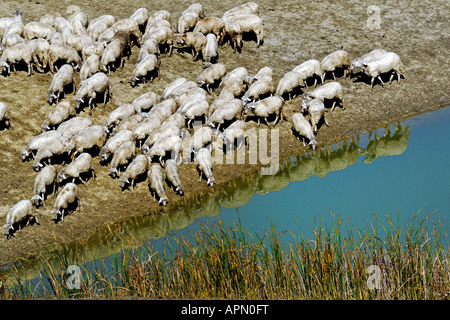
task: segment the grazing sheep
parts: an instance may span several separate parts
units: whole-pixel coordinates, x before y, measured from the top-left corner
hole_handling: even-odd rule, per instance
[[[22,149],[21,153],[22,161],[26,161],[29,157],[31,155],[35,152],[45,143],[56,137],[61,137],[61,133],[55,130],[51,130],[49,131],[45,132],[38,135],[32,138],[28,144]]]
[[[99,68],[100,57],[96,54],[92,54],[85,60],[80,69],[80,79],[81,81],[85,80],[90,77],[94,74],[100,71]]]
[[[127,103],[121,105],[112,111],[111,112],[103,124],[107,133],[110,133],[115,126],[122,120],[136,113],[135,108],[132,104]]]
[[[217,61],[219,56],[218,51],[218,46],[217,37],[213,34],[211,33],[206,35],[206,44],[202,51],[203,62],[203,66],[204,68],[208,67],[213,63]]]
[[[78,193],[78,188],[76,184],[72,183],[67,183],[59,193],[55,201],[54,206],[51,212],[54,216],[55,223],[60,219],[64,222],[64,217],[70,205],[77,203],[79,210],[81,210],[79,202]]]
[[[197,153],[198,150],[206,146],[212,142],[214,138],[213,131],[214,130],[210,127],[208,126],[204,126],[194,130],[194,133],[191,137],[189,145],[189,150],[192,152]]]
[[[49,59],[49,53],[50,45],[48,41],[44,39],[40,38],[36,39],[32,39],[27,42],[31,47],[33,50],[33,56],[34,64],[41,67],[43,70],[47,67]]]
[[[267,125],[270,127],[267,119],[270,115],[275,114],[276,116],[273,126],[275,126],[281,114],[281,120],[283,117],[282,109],[283,101],[280,96],[272,96],[258,101],[250,105],[250,109],[251,107],[253,113],[258,117],[258,127],[260,124],[260,117],[263,117]]]
[[[235,141],[243,136],[245,139],[246,135],[247,124],[245,121],[241,120],[236,120],[225,129],[222,134],[222,138],[225,144],[230,145],[234,145]],[[238,146],[238,149],[245,141],[243,138]]]
[[[202,101],[206,101],[206,94],[203,92],[195,92],[191,94],[183,100],[180,106],[176,111],[176,113],[181,113],[179,114],[185,115],[185,114],[187,110],[192,104]]]
[[[146,111],[150,109],[156,104],[160,101],[160,96],[155,93],[151,91],[150,91],[146,93],[133,100],[132,105],[134,106],[136,113],[140,114],[141,112]]]
[[[196,118],[201,117],[205,117],[205,122],[206,122],[209,109],[209,104],[206,100],[202,100],[194,103],[189,106],[184,113],[185,119],[188,119],[187,128],[190,128],[190,125],[192,121]]]
[[[73,67],[69,64],[64,64],[54,75],[50,86],[47,95],[47,102],[51,105],[55,102],[59,102],[61,94],[64,94],[64,88],[69,85],[72,85],[73,92],[76,90],[74,80],[74,71]]]
[[[153,194],[154,201],[156,198],[156,194],[159,198],[158,202],[163,206],[167,205],[168,199],[165,193],[164,187],[165,173],[163,169],[160,164],[156,163],[151,165],[148,172],[148,176],[149,186]]]
[[[26,40],[17,34],[14,33],[12,34],[7,35],[2,39],[0,49],[2,51],[7,48],[10,47],[11,47],[19,43],[25,43],[26,41]]]
[[[161,10],[157,11],[150,16],[147,22],[147,27],[157,20],[165,20],[170,21],[171,15],[167,10]],[[146,29],[144,33],[147,31]]]
[[[8,76],[10,73],[10,67],[12,67],[14,72],[15,72],[14,64],[19,63],[17,62],[23,61],[27,64],[28,68],[28,75],[30,76],[33,72],[31,64],[33,60],[33,49],[29,44],[25,43],[18,43],[13,46],[9,47],[4,50],[0,59],[0,67],[6,68]]]
[[[210,126],[214,128],[217,123],[217,131],[219,131],[220,126],[226,122],[224,121],[229,121],[237,118],[241,119],[242,115],[243,105],[242,101],[239,99],[234,99],[220,107],[215,111],[212,114],[207,123]]]
[[[110,27],[117,21],[115,17],[111,15],[107,14],[100,16],[91,20],[88,25],[87,30],[88,32],[94,28],[96,28],[96,25],[100,23],[105,23],[108,27],[109,28]],[[94,39],[92,40],[96,41],[96,39]]]
[[[66,45],[59,45],[51,44],[49,50],[49,64],[51,72],[55,72],[55,68],[58,69],[55,65],[56,62],[61,60],[65,62],[65,64],[72,64],[75,70],[79,70],[81,63],[81,58],[78,53],[73,47]]]
[[[95,175],[92,159],[92,156],[88,153],[81,153],[78,157],[73,160],[69,165],[61,169],[58,175],[58,183],[61,184],[68,178],[72,178],[73,183],[77,178],[84,184],[86,183],[81,177],[82,174],[91,172],[94,179]]]
[[[80,22],[83,27],[86,28],[88,25],[88,15],[84,12],[80,11],[72,15],[68,18],[69,23],[72,25],[76,22]]]
[[[56,127],[71,117],[75,116],[76,112],[74,108],[69,101],[62,101],[53,109],[50,112],[47,117],[42,124],[41,127],[42,133],[52,129]]]
[[[253,33],[256,35],[257,41],[257,47],[259,47],[263,42],[263,23],[262,18],[254,14],[241,14],[243,15],[238,15],[232,18],[232,20],[236,22],[240,25],[242,34],[243,33]]]
[[[326,120],[325,116],[325,112],[326,110],[324,105],[323,102],[318,99],[314,99],[306,102],[305,105],[306,108],[310,117],[310,121],[314,132],[316,134],[318,130],[317,125],[320,121],[323,118],[326,125],[328,126],[328,122]],[[302,103],[302,111],[304,106]]]
[[[179,133],[180,129],[174,125],[162,125],[160,128],[152,132],[145,141],[143,145],[142,146],[143,153],[147,153],[157,140],[161,139],[163,137],[173,135],[179,135]]]
[[[309,141],[308,145],[311,145],[312,149],[315,149],[317,142],[315,139],[314,133],[311,124],[304,118],[303,114],[299,113],[294,113],[292,116],[293,129],[298,135],[303,137],[303,144],[305,147],[305,142],[304,138],[307,138]]]
[[[185,119],[183,115],[179,113],[173,113],[175,114],[171,115],[168,119],[163,122],[162,126],[174,126],[178,128],[178,129],[182,129],[185,125]]]
[[[62,136],[69,140],[77,134],[92,125],[92,120],[88,118],[84,117],[75,117],[61,123],[58,127],[56,131]]]
[[[82,21],[76,20],[71,22],[71,25],[73,32],[74,35],[87,35],[87,31]]]
[[[248,70],[244,67],[238,67],[234,69],[226,74],[222,80],[218,87],[220,91],[230,80],[237,78],[238,79],[240,79],[245,82],[248,76]]]
[[[160,118],[156,117],[152,117],[150,118],[146,118],[142,121],[137,124],[132,130],[133,139],[141,144],[143,140],[145,140],[150,134],[161,126],[161,122]]]
[[[145,27],[149,18],[149,13],[147,8],[138,8],[130,17],[131,20],[133,21],[141,28]]]
[[[15,230],[14,225],[18,225],[21,230],[22,225],[26,218],[26,226],[28,226],[29,222],[34,219],[37,223],[37,219],[35,216],[35,210],[30,200],[22,200],[12,206],[6,216],[6,222],[3,228],[5,229],[7,238],[8,240],[12,236]]]
[[[333,78],[335,81],[335,74],[334,72],[336,69],[341,67],[344,68],[344,79],[347,74],[350,67],[350,61],[348,53],[344,50],[338,50],[331,53],[327,56],[321,61],[320,66],[322,73],[321,80],[323,84],[327,72],[332,72]]]
[[[290,100],[295,97],[296,93],[296,89],[300,88],[299,87],[304,85],[303,78],[302,80],[301,74],[295,71],[290,71],[286,73],[285,73],[283,77],[279,80],[276,91],[276,95],[280,96],[282,98],[286,93],[288,96],[288,100]]]
[[[159,157],[159,161],[162,162],[164,157],[165,157],[167,152],[171,152],[171,158],[174,159],[179,155],[182,147],[182,138],[178,135],[171,135],[163,137],[156,141],[150,149],[146,154],[151,159],[157,156]]]
[[[91,38],[87,35],[81,35],[65,34],[67,35],[63,35],[63,41],[62,45],[66,44],[76,50],[79,55],[81,55],[84,47],[97,42],[93,42]],[[51,44],[55,44],[52,37]],[[62,30],[68,33],[67,29]],[[55,35],[57,34],[56,32]]]
[[[225,34],[225,24],[223,20],[217,17],[205,17],[205,18],[201,20],[195,25],[194,32],[200,32],[206,35],[210,33],[214,34],[218,39],[219,44],[223,43],[223,41]]]
[[[49,41],[54,33],[56,32],[55,28],[47,24],[39,22],[33,21],[28,23],[24,26],[23,35],[25,39],[30,40],[36,38],[43,38]]]
[[[391,72],[391,76],[389,82],[391,83],[393,78],[396,73],[397,75],[398,82],[400,82],[400,77],[401,73],[404,73],[403,66],[399,56],[393,52],[389,52],[384,54],[379,57],[362,64],[362,71],[367,75],[371,77],[371,89],[373,89],[373,85],[375,78],[378,78],[384,87],[384,83],[381,78],[381,74]]]
[[[22,22],[22,12],[19,10],[14,10],[14,17],[4,17],[0,18],[0,37],[2,37],[3,36],[6,29],[12,24],[16,22]]]
[[[2,102],[0,102],[0,125],[2,125],[5,127],[10,127],[11,125],[10,121],[10,117],[8,109],[6,104]]]
[[[145,32],[143,35],[143,39],[147,38],[148,35],[156,29],[160,27],[167,27],[171,29],[172,29],[172,26],[170,22],[166,20],[160,19],[159,20],[155,20],[146,26]]]
[[[188,81],[173,89],[168,97],[174,100],[176,105],[180,105],[184,99],[185,99],[195,91],[197,92],[206,91],[203,89],[198,87],[195,81]]]
[[[80,108],[81,104],[85,102],[86,98],[89,98],[88,103],[90,110],[89,114],[92,114],[92,102],[96,97],[98,93],[103,93],[104,97],[104,106],[106,103],[110,90],[109,80],[107,75],[101,72],[98,72],[93,75],[85,80],[81,81],[79,90],[76,93],[74,97],[75,103],[75,107],[77,110]]]
[[[361,68],[363,67],[363,63],[365,63],[369,62],[369,61],[379,57],[388,52],[389,51],[387,51],[383,49],[375,49],[370,52],[362,56],[351,61],[350,66],[350,70],[353,74],[354,69],[357,68]]]
[[[36,154],[35,159],[32,165],[34,171],[38,172],[44,165],[42,161],[47,160],[48,164],[51,164],[51,158],[57,155],[61,155],[66,151],[65,146],[67,143],[67,139],[60,136],[58,136],[48,141],[44,142],[39,148]]]
[[[188,12],[186,13],[181,15],[178,20],[177,25],[177,31],[178,33],[182,33],[190,31],[194,28],[200,19],[200,18],[197,13],[192,12]]]
[[[250,85],[254,83],[256,81],[263,78],[272,78],[273,76],[273,69],[270,67],[266,66],[262,68],[253,76],[249,76],[245,79],[249,86]]]
[[[51,12],[46,14],[39,19],[39,22],[44,23],[53,27],[54,23],[54,22],[56,18],[62,16],[57,12]]]
[[[333,100],[333,105],[332,103],[331,111],[333,111],[335,107],[336,103],[336,99],[339,99],[341,105],[343,108],[343,89],[340,83],[336,82],[330,82],[317,88],[312,91],[304,92],[302,96],[302,102],[305,100],[311,100],[316,98],[323,102],[326,100]]]
[[[207,39],[205,35],[203,33],[197,32],[188,32],[184,33],[180,33],[175,35],[176,37],[176,42],[178,46],[189,47],[191,48],[191,52],[193,56],[193,57],[195,61],[198,57],[200,52],[204,52],[203,51],[207,43]]]
[[[142,61],[146,56],[152,54],[158,56],[160,55],[159,45],[155,39],[148,39],[142,44],[140,49],[137,61],[138,63]]]
[[[125,142],[129,141],[133,141],[132,131],[124,129],[118,132],[112,137],[108,139],[100,151],[99,156],[100,156],[100,160],[102,163],[106,162],[109,157]]]
[[[178,171],[178,167],[176,163],[173,159],[168,159],[165,163],[164,167],[167,179],[173,187],[175,192],[179,195],[182,196],[184,195],[184,188],[181,182]]]
[[[2,42],[2,46],[4,46],[4,39],[11,35],[16,35],[21,37],[23,33],[24,25],[22,21],[16,21],[8,26],[4,32],[3,35]]]
[[[207,148],[201,148],[197,153],[195,159],[195,161],[198,165],[197,169],[200,173],[200,182],[204,174],[205,178],[206,176],[207,182],[207,186],[212,187],[214,186],[215,179],[212,172],[212,162],[211,151]]]
[[[225,25],[225,34],[228,38],[231,46],[233,48],[234,52],[238,51],[240,53],[243,45],[243,31],[241,26],[238,22],[234,20],[230,20],[226,19],[225,21],[224,19]]]
[[[35,179],[34,186],[34,195],[31,199],[35,207],[39,207],[42,203],[45,207],[45,200],[48,186],[53,186],[53,190],[52,194],[54,194],[56,190],[57,170],[54,165],[48,165],[43,168],[37,175]]]
[[[172,96],[172,97],[175,102],[177,106],[181,106],[185,100],[195,94],[200,94],[205,96],[205,98],[207,94],[206,90],[197,86],[194,87],[190,88],[189,88],[183,92],[179,92],[179,94],[175,95]],[[196,82],[191,82],[194,83]]]
[[[152,108],[148,113],[141,113],[141,117],[153,117],[158,118],[161,122],[162,123],[168,118],[176,111],[177,105],[174,99],[169,98],[169,99],[164,100],[159,103],[153,107]]]
[[[137,44],[141,44],[141,33],[139,29],[139,26],[136,21],[133,20],[129,18],[125,18],[125,19],[120,20],[113,24],[112,27],[116,28],[120,31],[123,31],[133,36]]]
[[[244,14],[252,14],[259,15],[259,6],[257,3],[253,2],[246,2],[227,11],[223,14],[223,18],[227,17],[231,18],[234,16]]]
[[[241,98],[243,103],[246,104],[250,102],[254,102],[264,96],[270,94],[271,96],[274,90],[273,82],[271,77],[263,77],[254,82],[249,86],[247,90]]]
[[[202,4],[198,3],[193,3],[186,9],[182,12],[182,16],[183,15],[187,13],[194,13],[198,15],[199,17],[203,19],[205,15],[204,16],[204,12]]]
[[[113,154],[113,157],[111,161],[110,174],[112,178],[117,178],[120,174],[120,167],[128,164],[129,161],[135,156],[136,152],[136,147],[134,141],[127,141],[122,143]]]
[[[311,77],[314,77],[314,87],[316,87],[317,83],[317,78],[323,79],[322,78],[322,74],[321,65],[319,61],[314,59],[311,59],[306,61],[295,67],[292,71],[298,72],[301,75],[301,79],[305,84],[307,87],[307,79]]]
[[[139,80],[145,83],[146,79],[150,76],[150,83],[159,75],[160,61],[156,54],[149,54],[138,63],[132,73],[130,79],[130,83],[133,88]]]
[[[99,125],[91,125],[74,136],[66,145],[65,151],[67,151],[69,155],[73,152],[73,158],[78,154],[90,149],[97,147],[100,151],[105,143],[106,139],[106,133],[103,126]]]
[[[118,133],[123,130],[133,130],[134,127],[142,120],[140,114],[135,114],[119,122],[119,124],[114,128],[112,134],[111,132],[111,136],[115,136]]]
[[[144,35],[142,39],[144,40],[142,41],[146,41],[149,39],[154,39],[160,45],[168,45],[169,48],[168,55],[170,57],[172,53],[174,41],[174,32],[171,27],[164,26],[160,26],[155,29],[149,33]]]
[[[107,29],[98,36],[97,41],[97,42],[101,43],[106,47],[107,44],[109,44],[118,31],[118,29],[114,27],[110,27]]]
[[[210,108],[208,112],[208,118],[212,117],[211,116],[214,112],[215,111],[222,106],[231,101],[235,98],[234,94],[230,92],[221,92],[221,94],[211,103]]]
[[[201,87],[205,85],[208,92],[208,94],[211,90],[211,86],[212,86],[217,82],[219,81],[225,76],[226,72],[226,68],[223,64],[219,63],[208,66],[198,77],[197,76],[196,82],[199,87]]]
[[[107,22],[99,21],[99,22],[92,24],[92,21],[89,25],[87,29],[87,33],[90,38],[94,41],[98,41],[99,36],[102,34],[112,26],[108,23]]]
[[[82,48],[81,53],[82,60],[85,61],[88,57],[92,55],[96,55],[100,57],[103,53],[105,48],[105,46],[103,43],[99,42],[92,42],[87,44]]]
[[[149,162],[147,157],[142,154],[138,154],[128,166],[119,181],[121,184],[121,188],[123,191],[128,184],[132,186],[132,189],[134,189],[134,183],[137,178],[147,172],[149,166]]]
[[[126,48],[123,43],[119,39],[115,39],[110,42],[105,48],[102,55],[100,61],[100,66],[99,66],[102,71],[110,73],[111,64],[115,64],[116,60],[120,60],[120,65],[123,69],[124,59],[123,59],[125,52]]]
[[[227,92],[231,93],[234,97],[240,97],[246,92],[248,88],[246,83],[241,79],[236,77],[232,77],[234,78],[229,79],[225,85],[223,86],[219,96],[222,95],[226,94]]]

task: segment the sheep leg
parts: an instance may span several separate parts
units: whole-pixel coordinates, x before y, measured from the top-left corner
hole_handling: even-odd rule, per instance
[[[266,123],[269,128],[271,127],[269,123],[268,122],[267,117],[264,118],[264,119]]]
[[[378,78],[382,84],[382,85],[384,88],[385,84],[382,80],[380,75],[379,74]]]
[[[331,111],[333,111],[335,107],[336,101],[335,99],[332,105]]]
[[[334,71],[332,71],[333,79],[336,80]]]
[[[396,71],[397,75],[397,79],[399,84],[400,84],[401,75],[400,74],[398,71]]]
[[[371,80],[371,92],[373,89],[373,84],[375,79],[374,76]]]
[[[258,116],[258,120],[257,125],[259,128],[260,124],[260,118]]]
[[[277,113],[276,118],[274,122],[274,127],[277,123],[279,118],[279,116]]]

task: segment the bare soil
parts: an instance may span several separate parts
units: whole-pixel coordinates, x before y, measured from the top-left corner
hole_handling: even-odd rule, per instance
[[[239,66],[245,66],[252,75],[263,66],[273,67],[276,82],[287,72],[307,59],[321,59],[331,52],[343,48],[353,59],[379,47],[396,52],[401,58],[406,70],[401,83],[394,82],[384,88],[378,84],[370,92],[370,83],[353,78],[340,76],[336,79],[343,85],[345,110],[338,108],[326,115],[330,126],[322,126],[316,136],[320,147],[386,125],[391,122],[434,110],[450,104],[448,79],[450,48],[450,13],[448,1],[384,1],[378,5],[380,12],[380,29],[369,30],[367,22],[374,12],[368,13],[368,4],[363,1],[308,1],[288,0],[284,1],[258,1],[264,24],[264,44],[258,48],[252,38],[245,42],[241,53],[234,53],[229,44],[219,47],[219,60],[230,71]],[[159,214],[160,207],[152,199],[146,182],[138,184],[134,190],[121,191],[119,181],[108,176],[109,167],[101,166],[97,156],[95,162],[96,179],[80,186],[81,212],[77,211],[65,218],[64,222],[55,224],[49,216],[55,196],[50,196],[45,207],[37,210],[43,214],[38,225],[29,226],[17,232],[11,240],[0,239],[0,265],[16,261],[20,257],[35,255],[38,245],[45,245],[44,239],[53,238],[63,241],[86,239],[95,233],[97,229],[121,220]],[[30,78],[23,69],[8,77],[0,76],[0,100],[9,106],[13,128],[0,130],[0,220],[3,226],[4,216],[10,207],[20,200],[32,198],[35,174],[29,162],[21,162],[20,150],[35,136],[40,133],[40,126],[52,108],[46,101],[46,96],[53,74],[35,72]],[[109,113],[121,104],[128,103],[149,90],[161,94],[167,84],[179,77],[185,77],[193,81],[203,71],[201,61],[193,61],[191,54],[174,51],[171,57],[162,54],[161,75],[154,82],[132,88],[129,83],[129,78],[136,62],[139,48],[133,47],[130,59],[126,61],[124,69],[110,74],[113,95],[104,109],[100,104],[91,117],[85,110],[80,115],[90,117],[95,124],[102,124]],[[152,12],[163,9],[170,11],[174,27],[180,14],[192,1],[100,1],[96,0],[62,1],[30,1],[1,1],[0,16],[11,16],[14,9],[22,9],[24,22],[35,21],[48,12],[56,11],[68,18],[70,6],[76,5],[92,19],[103,14],[112,14],[119,19],[129,17],[137,8],[146,7]],[[223,165],[213,165],[217,188],[228,185],[232,180],[255,171],[257,165]],[[308,149],[292,134],[289,120],[277,125],[280,130],[280,157],[301,153]],[[195,165],[182,164],[180,174],[186,190],[184,198],[188,199],[207,189],[205,180],[200,181]],[[242,2],[228,0],[218,1],[202,2],[206,15],[217,16]],[[288,120],[293,113],[299,111],[300,97],[284,103]],[[167,191],[171,204],[183,200],[171,190]],[[73,94],[68,94],[66,98],[73,102]],[[209,98],[211,102],[217,94],[217,90]]]

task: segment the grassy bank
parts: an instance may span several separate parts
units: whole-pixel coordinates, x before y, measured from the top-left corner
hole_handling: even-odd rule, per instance
[[[252,235],[238,222],[228,226],[222,222],[202,224],[200,230],[187,236],[178,235],[167,238],[163,250],[157,252],[150,241],[137,249],[124,249],[134,243],[131,235],[127,243],[122,243],[121,253],[88,262],[78,260],[80,247],[64,247],[54,243],[38,257],[42,268],[39,277],[33,282],[20,280],[18,268],[6,274],[6,283],[1,294],[5,298],[97,298],[101,299],[135,297],[173,299],[184,298],[193,299],[210,298],[249,299],[446,299],[449,292],[450,282],[449,254],[446,230],[442,230],[440,219],[430,219],[431,214],[419,219],[416,213],[408,224],[402,225],[388,217],[382,222],[377,216],[367,229],[356,228],[337,216],[332,216],[331,222],[325,224],[320,218],[313,230],[314,237],[310,238],[277,231],[273,225],[271,230],[261,235]],[[80,265],[81,276],[79,286],[67,271],[70,265]],[[96,252],[91,252],[93,259]]]

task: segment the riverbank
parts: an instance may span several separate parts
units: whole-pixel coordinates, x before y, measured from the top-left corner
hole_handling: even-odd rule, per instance
[[[317,136],[320,147],[383,126],[392,121],[428,112],[449,104],[448,81],[450,37],[449,14],[444,1],[411,2],[405,1],[389,1],[380,6],[380,29],[370,30],[367,25],[369,17],[367,4],[347,1],[311,3],[265,1],[260,3],[265,35],[264,44],[258,49],[253,41],[245,41],[242,53],[236,53],[227,45],[219,47],[219,60],[229,71],[239,66],[245,66],[252,75],[265,65],[274,68],[274,80],[278,81],[286,72],[307,59],[321,59],[329,53],[340,48],[347,50],[353,59],[376,48],[383,48],[398,53],[405,67],[405,79],[382,88],[379,84],[370,92],[370,85],[352,78],[337,78],[344,88],[345,110],[339,109],[327,114],[328,126],[321,127]],[[43,215],[39,225],[30,226],[16,233],[14,238],[0,241],[0,265],[35,254],[37,246],[45,245],[44,239],[53,238],[63,241],[85,239],[94,234],[98,228],[122,220],[166,212],[184,200],[171,191],[167,192],[171,206],[163,208],[152,200],[146,183],[141,183],[132,191],[121,191],[118,181],[108,177],[108,167],[101,167],[95,157],[96,179],[80,187],[81,213],[76,212],[65,219],[64,223],[53,224],[50,216]],[[23,72],[0,78],[0,100],[10,105],[13,129],[0,131],[0,189],[2,193],[0,204],[1,214],[21,199],[31,198],[35,174],[30,162],[20,163],[20,151],[32,137],[40,132],[40,126],[52,107],[47,104],[45,97],[52,78],[51,74],[35,74],[29,77]],[[189,54],[174,51],[172,57],[162,56],[160,78],[153,83],[133,88],[127,82],[136,62],[138,49],[134,47],[130,59],[126,61],[124,70],[110,74],[113,96],[104,109],[99,106],[91,117],[85,111],[79,115],[90,117],[94,123],[102,124],[109,113],[119,105],[128,102],[150,90],[160,94],[168,83],[181,76],[194,80],[203,71],[200,61],[194,62]],[[129,17],[138,7],[149,5],[142,1],[135,1],[132,6],[127,6],[125,1],[115,1],[106,5],[101,1],[77,1],[76,5],[91,18],[104,14],[111,14],[119,18]],[[24,12],[24,21],[37,20],[51,9],[68,16],[67,9],[72,3],[50,2],[44,4],[9,2],[0,4],[0,14],[5,17],[18,7]],[[231,181],[259,169],[254,165],[236,165],[218,164],[213,166],[217,188],[228,185]],[[186,189],[185,199],[189,199],[200,193],[208,192],[205,181],[199,181],[195,165],[180,165],[181,179]],[[280,131],[280,158],[307,150],[291,133],[289,120],[276,126]],[[172,2],[170,9],[164,1],[154,1],[149,11],[165,9],[172,13],[172,25],[189,3]],[[206,14],[219,16],[237,4],[231,1],[203,3]],[[299,108],[300,98],[285,103],[285,110],[288,118]],[[46,208],[37,211],[49,214],[55,197],[50,197]],[[209,98],[210,103],[218,92],[214,92]],[[73,102],[73,94],[67,97]]]

